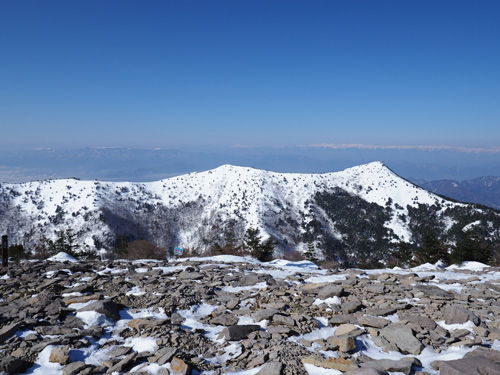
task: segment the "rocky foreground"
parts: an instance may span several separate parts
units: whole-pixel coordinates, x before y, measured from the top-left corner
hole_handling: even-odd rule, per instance
[[[232,373],[268,375],[291,374],[337,374],[358,375],[397,374],[486,375],[500,373],[500,271],[488,268],[481,271],[424,269],[371,271],[349,270],[337,272],[313,269],[310,264],[264,264],[241,258],[192,259],[177,263],[145,261],[137,262],[31,262],[9,265],[8,269],[0,269],[0,373],[75,374],[125,373],[148,374],[221,374]]]

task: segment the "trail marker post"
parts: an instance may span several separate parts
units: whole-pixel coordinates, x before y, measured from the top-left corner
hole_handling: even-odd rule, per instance
[[[7,235],[3,235],[2,238],[2,267],[7,267],[8,265],[8,237]]]

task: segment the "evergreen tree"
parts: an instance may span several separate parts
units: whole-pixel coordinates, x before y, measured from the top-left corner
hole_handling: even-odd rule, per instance
[[[391,254],[393,258],[394,264],[396,266],[400,267],[404,267],[410,264],[413,254],[411,247],[411,244],[406,242],[400,241],[392,252]]]
[[[449,262],[449,254],[447,248],[439,238],[435,232],[431,231],[426,231],[417,249],[416,254],[416,260],[418,264],[427,263],[435,263],[441,260],[445,262]]]
[[[307,260],[311,262],[316,263],[318,262],[318,259],[316,258],[316,254],[314,242],[313,241],[309,241],[307,245],[307,250],[304,254],[304,256]]]
[[[493,248],[485,239],[481,237],[477,231],[473,229],[462,232],[461,238],[457,242],[452,252],[451,257],[452,262],[458,264],[467,261],[475,261],[484,263],[488,263],[493,257]]]
[[[256,258],[263,262],[267,262],[272,260],[273,258],[273,253],[274,249],[278,243],[271,237],[270,237],[262,243],[260,245],[256,254],[255,255]]]
[[[253,254],[257,252],[261,242],[260,231],[256,228],[248,228],[245,234],[244,241],[244,246],[245,250]]]
[[[266,262],[272,260],[272,255],[275,247],[278,243],[270,236],[266,241],[262,242],[260,232],[257,228],[248,228],[244,240],[244,247],[246,251],[250,252],[250,254],[262,262]]]

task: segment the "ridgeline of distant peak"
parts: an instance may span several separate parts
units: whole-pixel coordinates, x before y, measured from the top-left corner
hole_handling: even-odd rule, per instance
[[[495,211],[451,201],[427,191],[400,177],[379,161],[332,173],[318,174],[281,173],[224,164],[216,169],[145,183],[86,181],[71,179],[34,181],[25,183],[0,185],[0,232],[10,235],[11,243],[24,244],[27,249],[34,249],[44,236],[56,240],[58,231],[71,229],[80,245],[90,248],[113,248],[121,237],[130,240],[145,239],[159,246],[169,248],[179,246],[203,253],[215,245],[240,244],[247,229],[251,227],[258,228],[264,237],[272,236],[279,242],[276,251],[284,253],[294,250],[304,251],[312,246],[317,256],[338,261],[344,265],[357,265],[369,259],[374,262],[386,262],[394,248],[403,242],[416,247],[426,232],[434,231],[447,243],[455,242],[465,228],[475,227],[488,240],[494,241],[499,238],[500,214]]]
[[[468,180],[461,181],[451,180],[437,180],[433,181],[419,180],[413,180],[414,183],[429,191],[455,199],[464,202],[476,203],[488,206],[500,210],[500,177],[490,176],[486,176]]]

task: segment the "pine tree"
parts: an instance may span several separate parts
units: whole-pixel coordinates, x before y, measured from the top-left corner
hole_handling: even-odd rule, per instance
[[[309,241],[307,245],[307,250],[304,254],[304,256],[307,260],[311,262],[316,263],[318,262],[318,260],[315,255],[316,255],[315,246],[313,241]]]
[[[493,254],[493,250],[490,244],[485,239],[481,237],[477,231],[473,229],[468,230],[463,232],[456,244],[451,255],[451,260],[455,263],[459,264],[465,261],[475,261],[484,263],[488,263],[492,258]]]
[[[273,251],[277,243],[271,236],[266,241],[262,242],[260,232],[257,228],[248,228],[244,240],[244,246],[245,250],[249,252],[253,256],[262,262],[266,262],[272,260]]]
[[[419,264],[426,263],[435,263],[441,260],[445,262],[449,262],[449,254],[447,249],[443,242],[438,238],[437,234],[431,231],[427,231],[423,236],[422,240],[416,251],[416,259]]]

